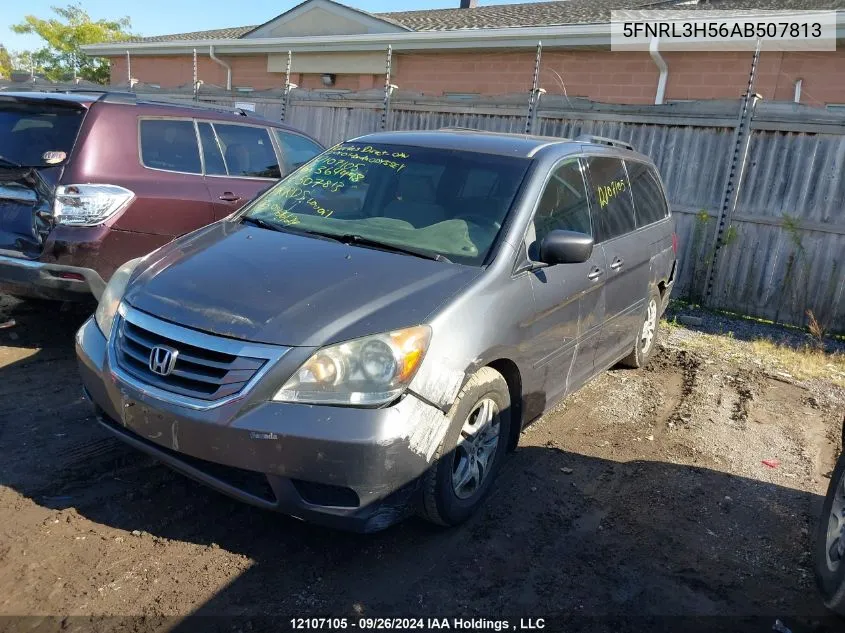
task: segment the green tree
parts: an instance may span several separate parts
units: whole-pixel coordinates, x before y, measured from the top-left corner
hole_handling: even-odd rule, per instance
[[[9,78],[13,67],[12,64],[12,60],[11,56],[4,46],[0,43],[0,77]]]
[[[131,27],[130,19],[126,17],[115,20],[93,20],[80,4],[71,4],[65,7],[51,7],[56,17],[44,19],[31,15],[25,16],[24,21],[11,27],[14,32],[21,34],[36,34],[46,42],[46,46],[32,53],[32,58],[37,68],[41,69],[46,77],[53,80],[67,80],[77,77],[100,83],[106,83],[109,78],[109,65],[106,59],[89,57],[79,47],[88,44],[119,41],[132,37],[129,31]]]

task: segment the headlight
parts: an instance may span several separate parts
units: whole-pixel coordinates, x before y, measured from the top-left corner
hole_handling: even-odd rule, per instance
[[[276,401],[322,404],[345,404],[371,406],[387,403],[399,396],[408,386],[419,368],[429,344],[431,333],[430,326],[418,326],[410,328],[361,338],[323,348],[312,355],[274,396]]]
[[[109,281],[101,297],[95,313],[95,321],[103,334],[107,340],[110,336],[116,312],[125,292],[130,277],[141,258],[136,258],[126,263],[116,270]]]
[[[94,226],[101,223],[114,214],[134,198],[133,192],[117,185],[101,184],[74,184],[57,187],[54,204],[54,218],[57,223],[62,224],[80,226]]]

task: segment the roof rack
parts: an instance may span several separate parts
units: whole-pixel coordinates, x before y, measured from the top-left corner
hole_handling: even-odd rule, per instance
[[[167,95],[147,97],[134,92],[92,88],[67,89],[59,88],[55,92],[99,95],[96,100],[102,102],[109,103],[132,104],[143,103],[167,105],[198,109],[210,110],[259,119],[267,119],[260,115],[242,108],[230,107],[223,105],[197,101],[191,101],[174,98],[167,98]]]
[[[481,130],[477,128],[473,128],[462,126],[446,126],[439,128],[442,131],[447,131],[445,130],[454,131],[470,131],[477,132],[484,131],[486,130]]]
[[[630,150],[634,152],[634,147],[629,143],[615,139],[588,134],[583,134],[578,136],[575,140],[581,142],[604,145]]]

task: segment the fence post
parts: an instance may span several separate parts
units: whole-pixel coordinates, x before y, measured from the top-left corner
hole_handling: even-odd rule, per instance
[[[286,113],[289,102],[289,97],[292,87],[293,87],[290,81],[292,62],[292,53],[289,49],[287,56],[284,90],[281,109],[281,117],[280,119],[283,123],[286,119]]]
[[[193,97],[195,101],[198,100],[198,92],[199,88],[198,79],[198,70],[197,51],[195,47],[193,50]]]
[[[539,98],[539,79],[541,59],[542,49],[542,42],[538,41],[532,87],[530,95],[526,119],[525,130],[525,134],[531,134],[537,105]]]
[[[747,165],[750,150],[751,132],[750,128],[758,100],[763,97],[753,92],[756,78],[761,48],[761,40],[758,40],[752,61],[747,89],[742,101],[726,178],[723,199],[717,218],[712,254],[709,259],[704,296],[704,304],[712,307],[714,303],[713,288],[718,271],[718,260],[720,252],[724,245],[725,230],[730,226],[730,222],[737,205],[741,186]]]
[[[387,128],[388,118],[392,91],[394,86],[391,83],[392,48],[392,45],[389,45],[387,50],[385,83],[383,108],[381,122],[381,130],[386,130]]]

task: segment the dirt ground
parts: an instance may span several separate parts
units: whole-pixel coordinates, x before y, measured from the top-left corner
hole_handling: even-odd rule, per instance
[[[458,529],[442,530],[413,519],[375,535],[340,533],[248,507],[200,486],[114,440],[97,427],[82,396],[72,348],[73,334],[87,315],[86,308],[22,303],[4,297],[0,302],[0,322],[11,316],[17,324],[0,332],[0,615],[143,615],[151,628],[188,614],[285,616],[368,615],[560,616],[764,616],[768,632],[777,617],[794,630],[835,630],[818,622],[824,611],[813,582],[808,543],[839,445],[845,390],[821,379],[803,383],[771,369],[738,339],[719,346],[691,345],[702,333],[663,324],[660,351],[647,369],[608,371],[526,430],[483,511]],[[762,460],[778,460],[774,469]]]

